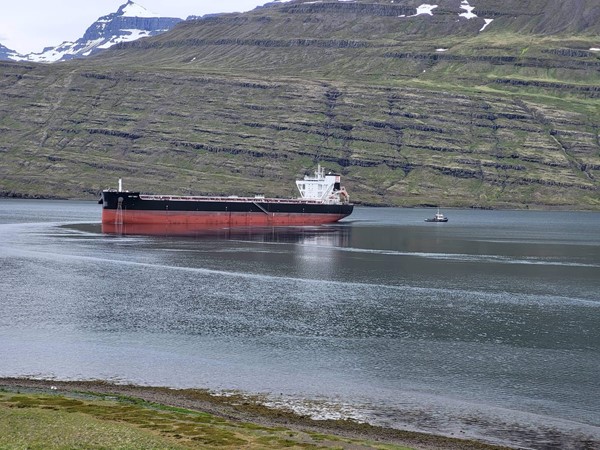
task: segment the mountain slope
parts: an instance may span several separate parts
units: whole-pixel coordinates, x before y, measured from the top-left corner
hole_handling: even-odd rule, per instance
[[[541,76],[558,65],[567,72],[556,75],[563,80],[576,80],[578,71],[590,71],[583,76],[596,75],[600,62],[597,54],[589,49],[599,45],[600,9],[591,7],[596,0],[573,0],[566,2],[582,6],[576,10],[580,14],[558,15],[566,6],[560,0],[522,2],[512,1],[500,4],[484,0],[475,0],[471,6],[466,0],[450,0],[430,10],[413,1],[395,2],[294,2],[263,8],[241,16],[227,15],[183,23],[173,33],[154,39],[121,46],[128,61],[136,60],[135,48],[141,50],[142,59],[148,50],[154,50],[153,57],[166,64],[189,63],[193,57],[196,65],[248,70],[262,74],[283,73],[294,75],[304,72],[326,76],[329,71],[348,77],[366,75],[384,80],[396,74],[388,69],[393,66],[406,70],[399,61],[389,61],[390,58],[406,59],[415,67],[407,75],[418,76],[429,65],[442,65],[444,71],[449,64],[477,64],[483,74],[489,74],[492,65],[506,65],[515,72],[526,72],[531,79],[534,71]],[[359,62],[345,61],[348,55]],[[115,52],[115,64],[122,55]]]
[[[19,54],[15,51],[10,49],[10,48],[3,46],[5,45],[0,44],[0,61],[13,59],[19,56]]]
[[[0,60],[8,60],[17,56],[19,56],[17,52],[6,47],[0,44]]]
[[[148,192],[293,195],[293,179],[319,163],[343,174],[352,199],[361,203],[400,205],[441,204],[446,206],[600,208],[600,91],[598,37],[592,1],[571,0],[575,13],[550,26],[549,20],[564,7],[557,1],[450,1],[435,8],[409,1],[293,2],[271,5],[248,13],[223,15],[179,24],[169,32],[153,38],[120,45],[96,57],[55,67],[0,64],[3,80],[0,126],[6,136],[0,186],[5,195],[31,195],[90,196],[122,176],[129,188]]]
[[[25,55],[14,54],[0,59],[8,59],[16,61],[51,62],[62,61],[89,56],[112,46],[118,43],[134,41],[142,37],[154,36],[169,30],[183,19],[160,17],[148,11],[141,6],[130,0],[128,2],[120,6],[117,12],[101,17],[88,28],[82,38],[74,42],[65,42],[55,47],[47,47],[42,52]]]

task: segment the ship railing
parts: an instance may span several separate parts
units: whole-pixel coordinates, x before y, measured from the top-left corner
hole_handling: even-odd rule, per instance
[[[229,197],[195,196],[156,195],[146,194],[140,194],[139,198],[143,200],[160,201],[196,201],[219,202],[223,202],[266,203],[291,203],[314,204],[320,204],[327,203],[319,199],[289,199],[253,197]]]

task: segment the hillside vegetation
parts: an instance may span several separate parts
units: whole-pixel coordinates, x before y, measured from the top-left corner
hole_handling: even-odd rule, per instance
[[[122,177],[126,188],[158,193],[295,195],[293,180],[320,164],[342,174],[353,201],[365,204],[600,209],[600,50],[600,11],[595,0],[504,0],[445,1],[428,14],[418,14],[421,1],[408,0],[295,2],[269,5],[244,14],[230,14],[184,22],[161,36],[125,44],[90,59],[52,65],[0,63],[0,195],[92,198]]]

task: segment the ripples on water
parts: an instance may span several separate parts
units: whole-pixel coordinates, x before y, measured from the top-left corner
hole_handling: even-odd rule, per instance
[[[226,230],[183,237],[102,234],[98,206],[89,203],[0,201],[0,297],[1,375],[87,379],[100,378],[144,384],[221,389],[265,394],[268,402],[310,412],[319,417],[351,417],[384,425],[472,437],[524,446],[578,447],[586,437],[600,443],[600,330],[600,217],[598,213],[450,211],[448,224],[425,224],[426,210],[358,208],[345,224],[319,228]]]

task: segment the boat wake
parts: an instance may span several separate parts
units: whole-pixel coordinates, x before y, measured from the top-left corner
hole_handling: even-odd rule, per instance
[[[423,252],[407,252],[403,251],[368,249],[348,247],[342,248],[342,247],[337,250],[351,252],[378,254],[385,255],[400,256],[417,257],[431,259],[484,263],[518,264],[556,266],[585,267],[600,267],[599,264],[582,263],[578,262],[552,260],[545,258],[537,257],[515,258],[510,256],[483,254],[447,253]]]

